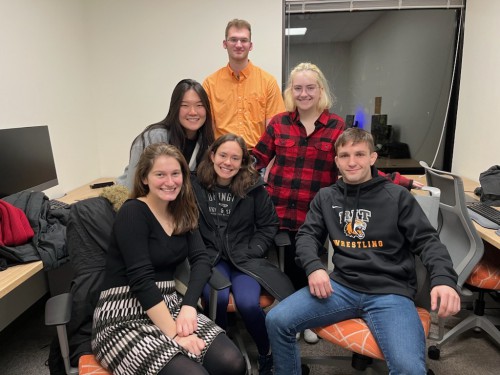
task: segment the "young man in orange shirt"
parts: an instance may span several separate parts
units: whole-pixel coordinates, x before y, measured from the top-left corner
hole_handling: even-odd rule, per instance
[[[246,20],[234,19],[227,24],[223,48],[227,50],[229,61],[227,65],[213,73],[204,80],[203,86],[207,93],[210,101],[214,125],[215,137],[217,138],[226,133],[233,133],[243,137],[249,149],[253,149],[259,139],[272,116],[285,111],[282,95],[276,80],[273,76],[255,65],[247,58],[254,45],[251,40],[251,26]]]

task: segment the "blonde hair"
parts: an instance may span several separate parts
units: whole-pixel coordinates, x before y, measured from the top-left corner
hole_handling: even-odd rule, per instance
[[[249,22],[245,20],[239,19],[231,19],[233,20],[229,21],[226,27],[225,32],[225,39],[227,40],[229,30],[231,27],[235,27],[237,29],[246,29],[249,31],[250,41],[251,39],[251,26]]]
[[[297,73],[309,71],[315,74],[318,86],[321,90],[321,95],[318,104],[318,110],[322,111],[330,108],[333,104],[334,98],[330,90],[328,82],[319,68],[314,64],[307,62],[303,62],[293,68],[289,76],[287,86],[284,92],[284,102],[287,111],[291,112],[295,111],[296,107],[295,101],[293,97],[293,80]]]

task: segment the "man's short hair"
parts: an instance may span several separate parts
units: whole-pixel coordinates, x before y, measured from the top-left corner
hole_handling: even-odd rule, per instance
[[[231,19],[233,20],[229,21],[226,27],[225,32],[225,37],[226,41],[228,37],[228,32],[231,27],[234,27],[238,29],[248,29],[248,30],[250,34],[250,41],[251,39],[251,26],[249,22],[245,20],[239,19]]]
[[[342,147],[351,142],[355,144],[364,142],[367,143],[371,153],[375,151],[374,141],[372,135],[368,132],[362,129],[358,128],[349,128],[344,131],[335,142],[335,151],[338,152],[338,148]]]

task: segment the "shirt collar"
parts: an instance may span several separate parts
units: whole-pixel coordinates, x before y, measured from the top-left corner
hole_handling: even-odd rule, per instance
[[[315,123],[317,127],[318,123],[322,125],[322,126],[326,126],[328,122],[329,118],[329,113],[328,109],[325,109],[320,115],[316,121],[315,122]],[[300,119],[300,115],[297,109],[290,115],[290,116],[293,122],[299,121]]]
[[[249,59],[247,65],[244,69],[240,71],[240,79],[243,78],[247,79],[253,69],[253,65]],[[235,73],[230,66],[229,62],[227,65],[227,66],[232,76],[236,78],[236,74]]]

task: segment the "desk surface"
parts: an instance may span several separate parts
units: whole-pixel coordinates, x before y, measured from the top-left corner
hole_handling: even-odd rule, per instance
[[[89,198],[95,197],[99,195],[103,188],[91,189],[90,186],[91,184],[112,181],[114,181],[114,178],[104,177],[95,180],[71,191],[62,197],[57,199],[62,202],[70,204],[79,201]]]
[[[493,246],[500,250],[500,237],[495,232],[495,230],[485,228],[473,221],[473,223],[477,231],[480,235],[483,240],[489,243]],[[478,197],[474,193],[474,189],[479,186],[479,183],[472,180],[466,178],[462,178],[464,185],[464,191],[466,195],[475,199],[478,200]],[[407,175],[405,176],[421,183],[426,184],[426,179],[425,175]]]

